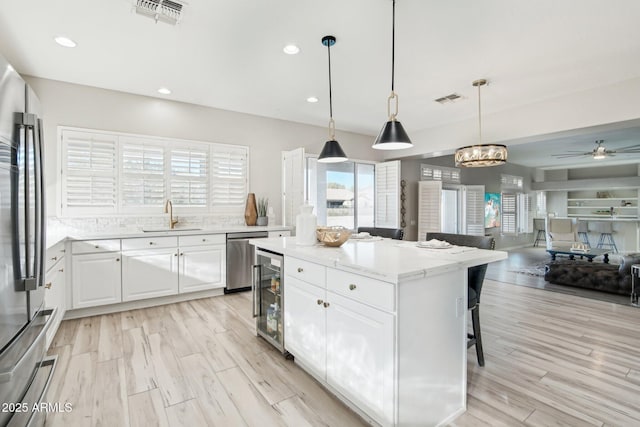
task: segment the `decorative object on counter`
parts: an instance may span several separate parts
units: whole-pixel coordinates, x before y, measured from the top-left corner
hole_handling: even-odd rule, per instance
[[[375,149],[388,150],[403,149],[413,147],[413,145],[402,125],[396,118],[398,113],[398,107],[399,99],[394,90],[395,66],[395,0],[393,0],[392,13],[392,66],[391,93],[387,101],[387,110],[389,118],[381,130],[372,147]],[[391,112],[391,101],[395,99],[395,109],[393,115]]]
[[[256,225],[261,226],[268,226],[268,218],[267,214],[268,208],[268,198],[259,198],[257,205],[257,215]]]
[[[470,146],[463,147],[456,150],[454,159],[456,167],[485,167],[501,165],[506,163],[507,159],[507,149],[505,145],[499,144],[482,144],[482,137],[481,108],[481,100],[480,87],[487,84],[487,79],[480,79],[472,82],[472,85],[478,88],[478,107],[479,133],[478,144]]]
[[[401,193],[400,197],[401,201],[401,222],[400,224],[402,228],[406,228],[406,222],[405,218],[406,210],[405,206],[406,196],[405,192],[407,183],[406,184],[406,180],[402,179],[400,183],[401,187]]]
[[[590,250],[590,246],[585,243],[573,243],[570,250],[573,252],[587,252]]]
[[[247,200],[246,204],[244,218],[245,216],[245,222],[247,226],[255,226],[257,221],[258,214],[257,213],[255,193],[248,193]]]
[[[327,47],[328,54],[329,98],[330,115],[329,126],[329,140],[325,142],[325,144],[318,158],[318,162],[325,163],[335,163],[347,161],[347,157],[335,137],[335,123],[332,114],[332,96],[331,73],[331,58],[330,49],[336,42],[336,37],[329,35],[322,37],[322,44]]]
[[[351,231],[343,227],[318,227],[316,230],[316,234],[317,240],[324,244],[325,246],[338,247],[340,246],[348,240],[352,233]]]
[[[316,234],[315,234],[317,222],[316,215],[313,214],[313,206],[306,204],[300,206],[300,212],[296,217],[296,245],[311,246],[316,244]]]

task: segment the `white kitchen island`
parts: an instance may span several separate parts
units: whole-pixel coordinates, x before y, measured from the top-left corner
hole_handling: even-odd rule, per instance
[[[474,249],[460,253],[448,250],[430,250],[416,247],[416,243],[385,239],[378,241],[349,241],[339,248],[332,248],[321,245],[297,246],[293,237],[250,241],[258,248],[284,255],[284,348],[295,356],[295,361],[347,404],[372,423],[384,426],[425,426],[446,424],[466,410],[467,299],[466,268],[507,258],[507,252]]]

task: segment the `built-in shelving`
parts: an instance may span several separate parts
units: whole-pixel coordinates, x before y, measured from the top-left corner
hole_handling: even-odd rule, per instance
[[[567,217],[592,218],[603,218],[638,219],[638,189],[605,190],[601,189],[599,190],[591,190],[569,191],[567,201]]]

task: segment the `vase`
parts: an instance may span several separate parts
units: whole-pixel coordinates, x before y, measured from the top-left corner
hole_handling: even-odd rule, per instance
[[[245,222],[247,226],[255,226],[258,218],[257,212],[256,203],[255,193],[248,193],[247,199],[244,217],[245,217]]]
[[[256,225],[259,226],[267,226],[268,224],[268,219],[270,219],[266,216],[258,216],[257,219]]]
[[[317,217],[312,213],[313,209],[313,206],[307,205],[302,205],[300,208],[300,212],[296,217],[296,245],[310,246],[315,245],[317,241],[316,236]]]

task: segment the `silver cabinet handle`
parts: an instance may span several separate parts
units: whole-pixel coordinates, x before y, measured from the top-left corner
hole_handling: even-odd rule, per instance
[[[204,238],[203,237],[202,242],[206,242],[208,240]]]
[[[356,289],[356,285],[354,284],[350,284],[349,286],[349,290],[353,291],[354,290]]]
[[[51,258],[52,261],[56,261],[58,259],[57,256],[55,256]]]
[[[303,268],[299,267],[297,268],[297,272],[301,273],[302,272],[304,271]]]
[[[57,271],[61,272],[64,272],[64,268],[61,268]]]
[[[178,255],[178,253],[176,253],[175,252],[174,257],[177,257]]]
[[[254,318],[259,316],[259,297],[258,293],[260,287],[261,265],[252,265],[252,290],[253,306],[253,310],[252,314]]]
[[[95,248],[98,249],[101,247],[99,245],[95,245]]]
[[[322,305],[324,301],[322,299],[318,299],[317,302],[318,305]]]
[[[151,241],[150,243],[149,241],[149,245],[154,245],[155,243]]]
[[[327,308],[330,306],[330,303],[328,302],[324,302],[323,305],[326,309]]]
[[[118,262],[120,261],[120,258],[116,258],[115,261]]]
[[[184,253],[180,253],[180,256],[184,256]]]

